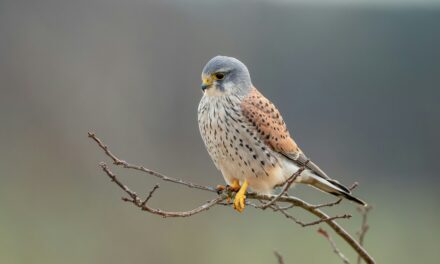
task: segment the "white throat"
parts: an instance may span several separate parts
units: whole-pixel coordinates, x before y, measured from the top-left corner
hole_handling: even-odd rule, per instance
[[[217,96],[215,97],[223,96],[227,96],[232,95],[232,94],[237,92],[239,87],[236,87],[233,82],[227,82],[223,84],[224,91],[215,87],[215,85],[205,90],[204,93],[207,96]]]

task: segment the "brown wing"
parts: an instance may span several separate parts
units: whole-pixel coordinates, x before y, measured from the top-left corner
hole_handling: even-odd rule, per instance
[[[265,143],[277,152],[297,154],[299,150],[297,145],[291,137],[283,120],[279,112],[274,105],[255,88],[253,88],[249,95],[242,100],[241,107],[244,115],[257,129]]]
[[[274,105],[255,88],[253,88],[249,95],[242,100],[241,107],[244,115],[257,129],[265,143],[272,148],[272,150],[276,151],[300,165],[304,165],[308,159],[303,153],[291,137],[284,121],[281,115]],[[325,179],[330,179],[317,165],[310,161],[306,164],[306,167]]]

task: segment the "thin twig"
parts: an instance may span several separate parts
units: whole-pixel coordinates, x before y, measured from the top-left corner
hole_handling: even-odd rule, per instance
[[[338,219],[347,219],[351,218],[351,215],[347,214],[334,216],[332,217],[326,218],[322,218],[311,222],[305,223],[299,220],[295,217],[287,212],[287,209],[289,209],[289,207],[285,207],[283,208],[277,205],[278,204],[274,204],[269,207],[270,208],[275,212],[279,212],[285,216],[287,218],[293,221],[297,224],[303,227],[307,227],[320,224],[324,222],[331,221]],[[261,208],[258,206],[253,206],[256,208]]]
[[[342,214],[344,215],[338,215],[324,219],[320,219],[315,221],[304,224],[303,227],[306,227],[319,224],[325,222],[334,221],[332,220],[341,219],[347,219],[351,218],[351,215],[347,214]]]
[[[218,203],[226,199],[226,195],[221,195],[203,204],[198,207],[188,211],[174,212],[170,211],[166,211],[159,209],[153,208],[147,205],[146,202],[142,202],[138,195],[132,191],[118,179],[116,175],[110,170],[106,164],[102,162],[100,165],[103,171],[107,174],[110,179],[114,182],[124,191],[129,195],[131,199],[127,198],[123,198],[124,201],[129,202],[140,208],[144,211],[147,211],[153,214],[159,215],[165,218],[168,217],[188,217],[207,210],[209,209]],[[148,201],[151,196],[153,192],[157,188],[153,188],[148,197],[143,201]]]
[[[277,251],[275,249],[274,254],[277,259],[278,263],[279,264],[284,264],[284,260],[282,255]]]
[[[361,229],[357,232],[358,240],[360,245],[363,246],[365,237],[366,234],[369,229],[369,225],[367,223],[368,218],[368,214],[372,208],[372,206],[368,206],[364,207],[365,206],[360,206],[357,208],[358,212],[362,215],[362,220]],[[362,259],[360,255],[359,254],[357,261],[358,264],[362,263]]]
[[[247,199],[255,199],[269,202],[274,201],[271,206],[277,202],[287,203],[291,206],[299,207],[316,216],[319,222],[324,222],[329,226],[342,238],[364,259],[367,264],[375,264],[374,260],[358,241],[357,241],[334,220],[338,218],[348,218],[346,217],[331,217],[320,210],[316,206],[308,203],[296,197],[285,195],[265,195],[252,192],[246,193]],[[207,210],[216,205],[224,204],[228,197],[227,193],[221,192],[218,197],[200,206],[189,211],[177,212],[170,212],[150,207],[146,203],[142,206],[142,201],[137,194],[132,191],[126,186],[120,182],[115,174],[109,170],[105,163],[101,163],[101,167],[108,177],[118,185],[122,190],[128,194],[130,198],[125,198],[124,200],[131,203],[145,211],[164,217],[187,217]],[[109,158],[111,158],[114,164],[127,168],[137,170],[159,178],[164,181],[180,184],[185,186],[214,193],[218,193],[217,188],[206,186],[196,184],[179,179],[166,176],[162,174],[138,165],[133,165],[116,157],[102,141],[93,133],[89,133],[88,136],[93,139]],[[284,214],[286,210],[281,210],[277,209]],[[257,205],[252,205],[256,207]]]
[[[349,260],[345,257],[341,251],[337,248],[336,244],[328,233],[324,229],[320,228],[318,229],[318,233],[324,236],[329,242],[332,248],[334,253],[338,255],[341,260],[342,260],[344,264],[350,264]]]
[[[285,195],[290,187],[296,179],[305,169],[307,164],[308,164],[309,160],[307,160],[302,167],[297,170],[292,176],[287,179],[281,192],[271,200],[268,202],[263,204],[258,208],[265,209],[275,203],[281,196]]]
[[[153,194],[159,187],[159,186],[157,183],[149,193],[145,200],[141,203],[141,206],[143,206],[152,198]]]
[[[316,204],[314,208],[316,209],[326,207],[331,207],[337,205],[341,202],[342,202],[343,199],[341,198],[337,199],[336,201],[322,204],[317,205]],[[358,185],[357,181],[356,183],[355,181],[348,189],[351,191],[357,187]]]
[[[280,206],[278,206],[278,209],[274,209],[274,211],[283,210],[288,210],[294,207],[293,203],[292,205],[291,203],[290,205],[282,207]]]
[[[335,221],[326,221],[325,223],[328,225],[342,238],[359,254],[360,254],[367,264],[371,264],[375,263],[374,259],[368,253],[352,236]],[[314,209],[315,205],[310,204],[296,197],[290,196],[287,197],[283,196],[278,199],[279,202],[284,202],[293,204],[297,207],[300,207],[305,210],[321,219],[326,219],[331,217],[318,209]],[[248,199],[256,199],[269,200],[273,199],[274,195],[263,195],[255,193],[249,193],[246,195]]]
[[[96,142],[100,148],[104,150],[105,154],[113,160],[113,164],[117,165],[122,166],[126,168],[137,170],[151,175],[161,179],[161,180],[171,182],[178,184],[184,185],[188,187],[193,188],[214,192],[218,192],[215,188],[196,184],[184,181],[183,180],[166,176],[160,173],[146,168],[141,166],[130,164],[125,161],[120,159],[114,155],[104,143],[98,138],[97,138],[95,133],[89,132],[88,137],[92,138]]]

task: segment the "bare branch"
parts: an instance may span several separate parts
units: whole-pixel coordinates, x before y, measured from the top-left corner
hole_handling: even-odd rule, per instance
[[[341,203],[343,199],[342,198],[338,198],[338,199],[332,202],[316,205],[315,204],[314,208],[317,209],[325,207],[331,207],[337,205]]]
[[[360,245],[363,246],[365,235],[369,229],[369,225],[367,223],[368,218],[368,214],[372,208],[372,206],[360,207],[360,205],[357,209],[358,211],[362,216],[362,222],[360,231],[357,232],[358,240]],[[362,263],[362,259],[360,255],[359,254],[357,261],[358,264]]]
[[[307,164],[308,164],[309,160],[307,160],[302,167],[297,170],[285,183],[283,188],[281,192],[271,200],[268,202],[260,206],[259,208],[264,209],[265,209],[275,203],[281,196],[285,195],[290,187],[296,179],[305,169]]]
[[[145,200],[141,203],[141,206],[143,206],[151,199],[153,194],[159,187],[159,186],[157,183],[149,193]]]
[[[274,254],[277,259],[278,263],[279,264],[284,264],[284,260],[282,255],[277,251],[275,249]]]
[[[221,195],[205,203],[198,207],[188,211],[174,212],[170,211],[166,211],[150,207],[146,203],[151,197],[153,193],[158,187],[153,188],[148,197],[142,202],[138,195],[134,192],[129,189],[126,185],[122,184],[115,174],[110,170],[106,164],[102,162],[100,166],[103,170],[108,176],[114,182],[124,191],[131,197],[129,198],[123,198],[124,201],[129,202],[140,208],[144,211],[147,211],[153,214],[159,215],[163,217],[188,217],[207,210],[209,209],[218,203],[226,199],[226,195]]]
[[[324,236],[329,242],[332,248],[334,253],[337,254],[344,264],[350,264],[349,260],[345,257],[341,251],[337,248],[336,244],[328,233],[324,229],[320,228],[318,229],[318,233]]]
[[[367,264],[375,264],[374,260],[362,246],[358,241],[357,241],[335,221],[336,219],[349,218],[349,215],[344,215],[331,217],[317,208],[329,206],[330,205],[312,205],[296,197],[287,195],[287,190],[296,177],[294,173],[285,184],[282,192],[277,195],[264,195],[252,192],[246,193],[247,200],[246,203],[254,207],[262,209],[260,205],[253,204],[248,200],[256,199],[254,200],[266,201],[265,205],[275,211],[278,211],[287,217],[302,226],[307,226],[324,223],[331,227],[334,231],[350,245]],[[121,182],[113,172],[109,170],[108,166],[104,163],[99,163],[102,169],[110,179],[118,185],[130,198],[123,198],[124,201],[129,202],[144,211],[164,217],[188,217],[207,210],[217,205],[229,205],[230,192],[226,191],[219,192],[216,188],[208,186],[199,185],[179,179],[166,176],[160,173],[146,168],[142,166],[133,165],[116,157],[102,141],[93,133],[88,133],[88,136],[93,139],[109,158],[117,165],[143,172],[165,181],[174,183],[197,189],[216,193],[218,196],[194,209],[187,211],[176,212],[166,211],[148,206],[148,202],[158,187],[153,188],[145,199],[141,199],[138,195]],[[316,216],[319,220],[309,223],[303,223],[285,211],[293,207],[299,207]],[[288,203],[288,206],[281,207],[276,203]],[[298,175],[303,171],[297,170]]]
[[[315,205],[314,208],[316,209],[326,207],[331,207],[339,204],[343,199],[341,198],[337,199],[336,201],[322,204],[318,205]],[[355,181],[348,189],[351,191],[357,187],[358,185],[357,181],[356,183]]]
[[[325,222],[334,221],[332,220],[341,219],[347,219],[351,218],[351,215],[347,214],[342,214],[344,215],[338,215],[324,219],[320,219],[315,221],[304,224],[303,227],[306,227],[319,224]]]
[[[282,214],[287,218],[293,221],[297,224],[303,227],[307,227],[320,224],[325,222],[334,220],[339,219],[347,219],[351,218],[351,215],[347,214],[330,217],[326,218],[322,218],[311,222],[305,223],[299,220],[295,217],[287,212],[288,207],[281,208],[276,204],[270,206],[271,209],[276,212],[280,212]],[[260,207],[255,207],[258,208]]]
[[[141,166],[130,164],[125,161],[120,159],[113,154],[109,149],[100,139],[96,137],[95,133],[88,132],[88,136],[91,138],[97,143],[100,148],[104,150],[105,154],[113,160],[113,164],[117,165],[122,166],[126,168],[137,170],[151,175],[161,179],[161,180],[175,183],[187,186],[187,187],[199,189],[213,192],[217,192],[215,188],[195,184],[178,179],[166,176],[160,173],[146,168]]]
[[[365,261],[369,264],[375,263],[374,259],[367,252],[352,236],[337,223],[334,221],[326,221],[325,223],[328,225],[342,238],[359,254],[360,254]],[[278,199],[279,202],[283,202],[290,203],[307,211],[321,219],[326,219],[331,218],[326,214],[318,209],[314,209],[315,205],[310,204],[296,197],[290,196],[283,196]],[[256,199],[269,200],[273,199],[274,195],[264,195],[253,193],[248,193],[247,196],[248,199]]]

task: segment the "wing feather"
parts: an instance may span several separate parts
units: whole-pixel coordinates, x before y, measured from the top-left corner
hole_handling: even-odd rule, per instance
[[[281,115],[277,108],[255,88],[244,98],[241,104],[241,108],[244,115],[253,125],[257,130],[263,140],[273,150],[281,154],[296,163],[302,166],[306,165],[306,167],[322,178],[329,180],[330,178],[316,164],[309,160],[293,140]]]

